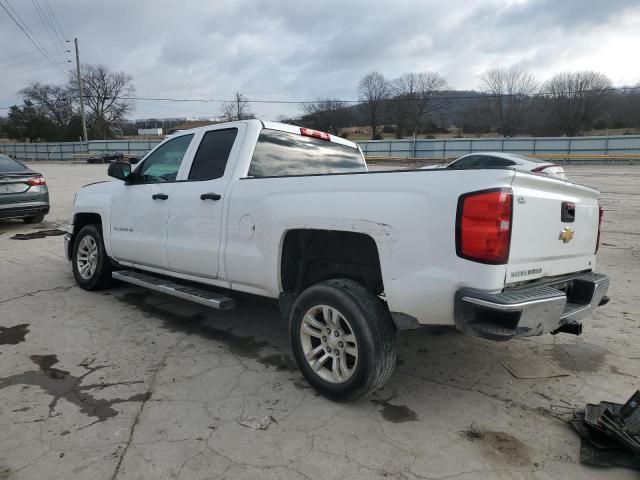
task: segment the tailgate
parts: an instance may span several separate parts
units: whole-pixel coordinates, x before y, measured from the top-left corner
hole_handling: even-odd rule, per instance
[[[512,185],[513,193],[513,217],[511,245],[506,277],[506,284],[594,269],[599,219],[599,192],[591,188],[547,177],[518,172],[514,177]]]

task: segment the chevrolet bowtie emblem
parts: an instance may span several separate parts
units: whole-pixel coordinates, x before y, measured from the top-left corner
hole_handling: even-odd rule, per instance
[[[567,227],[565,227],[561,232],[559,236],[559,239],[563,241],[563,243],[567,243],[572,240],[574,236],[574,232],[571,228]]]

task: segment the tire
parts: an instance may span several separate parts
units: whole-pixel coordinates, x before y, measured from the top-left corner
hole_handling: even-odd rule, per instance
[[[344,279],[333,279],[313,285],[299,295],[293,307],[290,318],[290,339],[297,365],[306,379],[320,394],[334,401],[347,402],[355,400],[382,387],[392,375],[396,363],[395,340],[395,327],[383,302],[377,296],[355,281]],[[307,360],[306,354],[310,355],[311,360]],[[338,312],[337,318],[333,312]]]
[[[91,224],[83,227],[75,237],[72,252],[72,266],[75,279],[78,285],[85,290],[98,290],[107,288],[112,285],[113,280],[111,275],[113,270],[112,266],[104,248],[103,238],[100,225]],[[89,263],[93,264],[84,272],[81,265],[85,265]],[[83,260],[83,258],[89,258],[89,260]]]
[[[44,220],[45,215],[38,215],[34,216],[28,217],[23,218],[23,222],[27,224],[40,223]]]

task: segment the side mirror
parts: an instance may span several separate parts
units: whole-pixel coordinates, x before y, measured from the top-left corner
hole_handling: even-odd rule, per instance
[[[124,162],[113,162],[109,164],[107,175],[111,177],[121,180],[125,181],[131,173],[131,164]]]

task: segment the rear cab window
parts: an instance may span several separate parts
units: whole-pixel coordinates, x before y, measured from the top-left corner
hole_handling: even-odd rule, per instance
[[[287,176],[367,172],[366,164],[359,149],[350,146],[293,133],[265,128],[260,133],[249,168],[248,177],[278,177]]]

